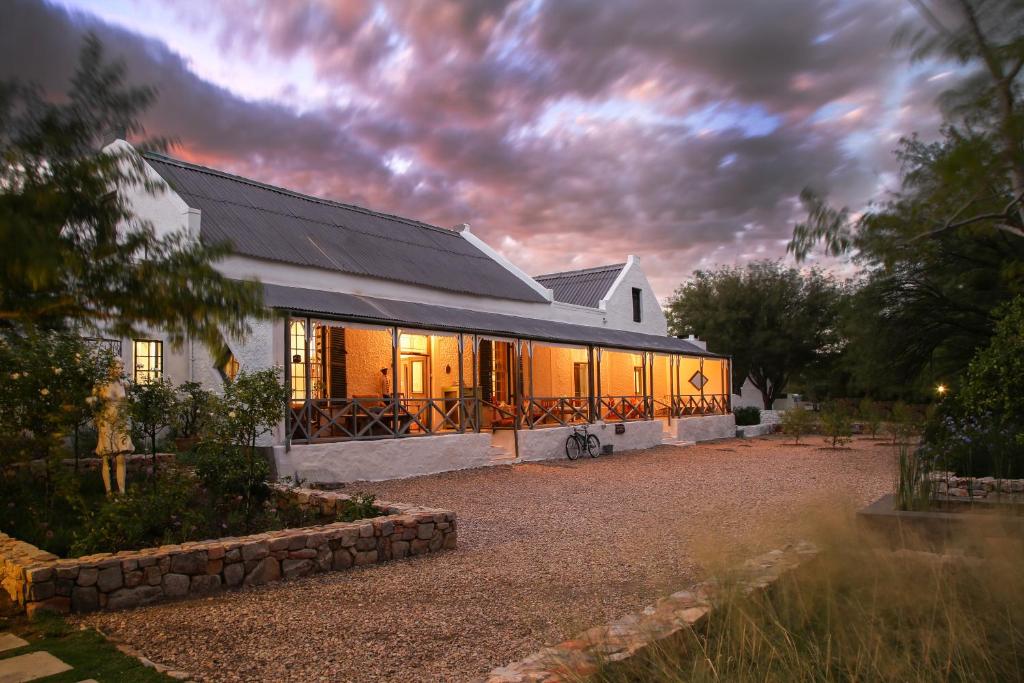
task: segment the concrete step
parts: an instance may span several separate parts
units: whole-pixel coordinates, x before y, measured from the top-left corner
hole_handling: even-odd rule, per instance
[[[695,442],[691,441],[687,441],[675,439],[664,439],[661,445],[666,446],[683,447],[687,447],[694,446]]]

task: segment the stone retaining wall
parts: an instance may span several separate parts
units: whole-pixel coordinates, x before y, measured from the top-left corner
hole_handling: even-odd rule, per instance
[[[592,628],[571,639],[554,646],[545,648],[519,661],[492,670],[484,683],[522,683],[572,681],[583,680],[596,672],[602,662],[625,660],[658,641],[669,637],[687,628],[700,628],[713,608],[718,585],[713,579],[672,594],[639,612],[627,615],[611,623]],[[817,550],[811,543],[801,542],[779,550],[774,550],[746,562],[740,570],[736,585],[745,593],[765,589],[785,574],[817,554]]]
[[[226,589],[263,584],[314,573],[340,570],[457,547],[456,515],[452,511],[378,501],[374,505],[387,515],[369,519],[250,535],[65,559],[0,533],[0,586],[30,615],[40,610],[84,612],[130,608],[160,601],[213,594]],[[330,513],[349,497],[341,493],[279,487],[277,494],[301,505]]]
[[[948,472],[933,472],[931,476],[935,487],[935,494],[959,498],[1005,499],[1013,501],[1024,500],[1024,479],[999,479],[992,477],[982,477],[978,478],[960,477]]]

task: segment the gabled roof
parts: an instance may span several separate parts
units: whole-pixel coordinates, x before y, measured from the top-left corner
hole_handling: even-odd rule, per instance
[[[533,278],[552,291],[556,301],[598,309],[600,301],[604,299],[626,264],[614,264],[585,269],[540,275]]]
[[[237,254],[476,295],[532,302],[546,302],[545,298],[522,280],[456,232],[409,219],[309,196],[154,153],[145,153],[145,160],[190,207],[201,210],[200,239],[205,243],[228,242]]]

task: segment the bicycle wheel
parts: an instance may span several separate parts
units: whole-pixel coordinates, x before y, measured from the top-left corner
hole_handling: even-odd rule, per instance
[[[566,439],[565,449],[567,457],[571,460],[577,460],[581,454],[581,447],[580,440],[575,435],[571,435]]]
[[[596,458],[600,452],[600,443],[596,435],[589,434],[586,441],[587,450],[591,458]]]

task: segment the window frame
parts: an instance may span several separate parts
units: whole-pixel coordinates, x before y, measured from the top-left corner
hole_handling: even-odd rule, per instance
[[[642,296],[643,292],[642,288],[633,287],[631,290],[633,317],[633,322],[638,323],[642,323]]]
[[[155,339],[132,339],[132,366],[133,370],[132,377],[135,384],[147,384],[153,381],[160,381],[164,376],[164,364],[163,341]],[[147,345],[147,353],[140,356],[139,351],[140,345]],[[139,358],[146,358],[148,367],[140,368]],[[155,367],[149,364],[155,362]],[[156,350],[155,354],[150,352]]]

